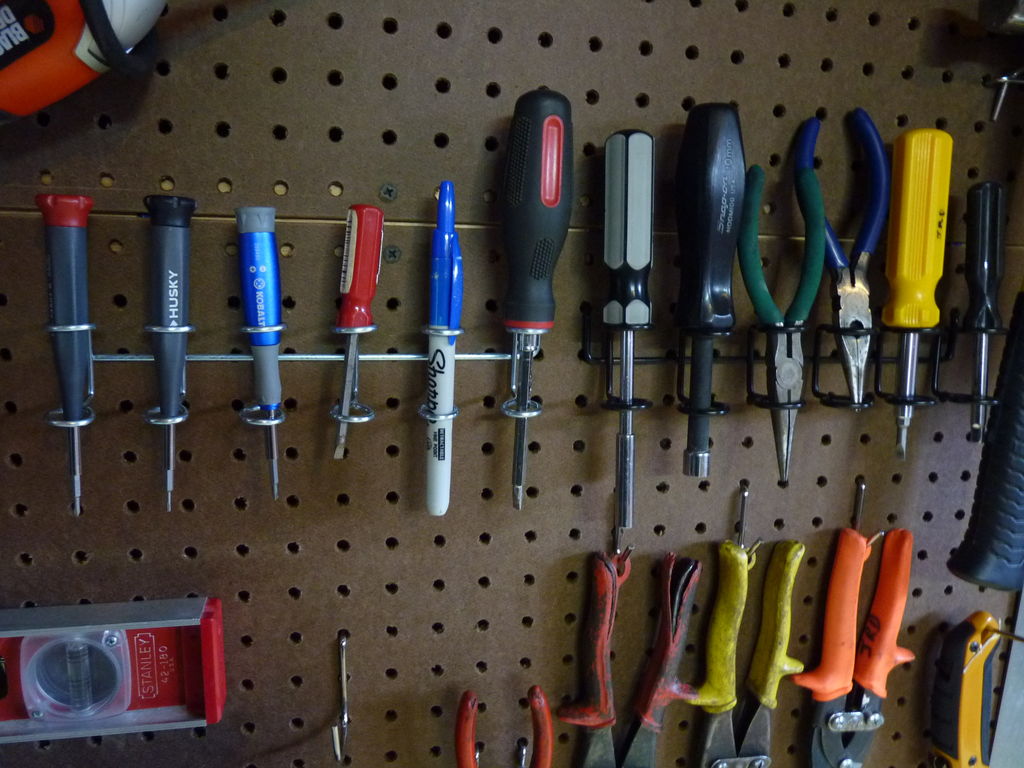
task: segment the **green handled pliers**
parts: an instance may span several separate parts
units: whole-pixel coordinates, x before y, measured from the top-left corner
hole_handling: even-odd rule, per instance
[[[805,222],[804,256],[799,284],[792,302],[784,313],[773,300],[766,282],[758,243],[759,227],[758,221],[765,176],[762,167],[755,165],[748,170],[738,243],[739,259],[743,280],[759,321],[766,331],[767,340],[766,355],[768,397],[777,456],[780,482],[788,482],[790,461],[797,409],[801,406],[804,380],[804,358],[802,350],[801,335],[820,286],[824,266],[826,220],[822,193],[813,168],[798,168],[795,175],[795,185],[799,207]],[[801,133],[807,129],[806,122],[801,128]]]

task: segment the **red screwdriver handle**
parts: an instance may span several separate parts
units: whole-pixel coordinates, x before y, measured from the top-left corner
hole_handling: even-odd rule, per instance
[[[505,300],[504,323],[507,328],[542,331],[553,327],[555,305],[552,282],[554,270],[567,234],[572,204],[572,131],[570,102],[562,95],[547,88],[526,93],[517,100],[511,124],[501,206],[504,243],[508,268],[508,280]]]
[[[888,674],[894,666],[914,660],[915,656],[913,652],[897,645],[897,639],[906,605],[912,562],[913,534],[905,529],[896,529],[886,533],[877,589],[858,644],[854,679],[859,685],[882,698],[886,697],[886,682]]]
[[[631,564],[628,548],[623,554],[610,556],[602,552],[594,553],[592,561],[592,577],[588,611],[580,656],[581,677],[580,694],[577,699],[560,707],[557,715],[564,722],[589,728],[597,728],[613,725],[616,719],[611,672],[611,644],[617,608],[619,589],[629,576]]]
[[[349,208],[339,290],[342,298],[335,325],[340,329],[366,328],[373,325],[371,305],[376,292],[380,269],[383,232],[383,211],[375,206],[359,204]]]

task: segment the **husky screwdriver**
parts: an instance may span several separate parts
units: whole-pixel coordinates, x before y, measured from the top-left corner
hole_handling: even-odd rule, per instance
[[[46,414],[47,423],[68,430],[69,467],[74,497],[73,512],[76,517],[81,514],[82,479],[80,429],[93,421],[95,414],[89,404],[93,394],[93,380],[91,332],[94,327],[88,320],[87,261],[87,219],[94,200],[85,196],[55,195],[37,195],[35,202],[43,214],[45,225],[45,246],[48,264],[50,326],[46,329],[51,333],[62,406]]]
[[[272,494],[275,501],[279,495],[277,425],[284,421],[278,356],[281,332],[285,327],[281,320],[281,294],[277,244],[275,230],[275,209],[271,207],[242,207],[235,210],[239,238],[240,271],[242,288],[242,301],[246,325],[242,330],[249,335],[253,358],[256,404],[242,409],[240,416],[248,424],[266,428],[266,456],[270,465]]]
[[[533,362],[540,349],[540,335],[553,328],[555,306],[552,281],[554,270],[567,233],[572,201],[572,132],[570,104],[564,96],[552,90],[542,89],[526,93],[517,100],[511,124],[501,206],[505,252],[508,265],[508,279],[504,310],[504,324],[513,337],[510,374],[512,397],[502,404],[502,413],[516,419],[513,464],[513,502],[517,510],[523,506],[526,452],[527,420],[540,414],[542,406],[531,399]]]
[[[188,410],[184,405],[187,334],[195,329],[188,323],[189,309],[189,267],[191,218],[196,208],[196,201],[188,197],[154,195],[145,197],[144,203],[149,213],[151,225],[150,322],[144,329],[150,333],[159,389],[159,405],[146,413],[146,421],[164,428],[165,487],[167,499],[167,511],[171,510],[174,482],[176,425],[188,418]]]

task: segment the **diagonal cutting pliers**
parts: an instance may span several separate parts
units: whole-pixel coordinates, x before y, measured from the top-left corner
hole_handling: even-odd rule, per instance
[[[771,713],[777,706],[777,690],[783,677],[802,671],[803,664],[787,655],[791,626],[791,597],[796,576],[805,547],[797,541],[782,541],[775,545],[765,578],[762,599],[762,619],[747,679],[747,688],[753,697],[737,712],[736,652],[747,595],[748,574],[755,562],[759,542],[747,548],[742,544],[742,531],[735,542],[727,540],[720,545],[718,585],[706,640],[706,676],[691,703],[702,707],[708,715],[699,768],[766,768],[771,765]]]
[[[541,687],[536,685],[529,689],[527,698],[531,712],[532,729],[534,737],[530,768],[551,768],[554,742],[553,725],[548,701]],[[476,694],[468,689],[462,695],[456,717],[455,746],[457,768],[479,768],[476,734],[476,721],[480,703]],[[526,748],[524,744],[519,744],[519,760],[520,768],[525,768]]]
[[[833,284],[832,303],[834,324],[839,330],[834,334],[850,394],[850,403],[854,408],[865,406],[864,381],[871,340],[872,319],[867,272],[869,259],[876,249],[887,216],[890,190],[890,171],[884,144],[870,115],[864,109],[858,108],[848,115],[848,122],[865,158],[867,167],[867,188],[862,196],[864,203],[863,219],[849,256],[845,251],[830,223],[825,221],[825,258],[831,272]],[[821,124],[816,117],[805,122],[796,146],[796,169],[813,169],[816,140]]]
[[[767,285],[758,244],[759,226],[758,221],[765,178],[764,170],[758,165],[751,166],[746,175],[746,193],[743,205],[738,247],[741,273],[756,314],[766,333],[767,390],[779,471],[780,482],[788,482],[790,462],[797,409],[803,405],[804,363],[801,335],[820,286],[825,252],[825,217],[822,193],[812,164],[811,168],[796,167],[795,184],[798,203],[805,222],[804,256],[798,288],[785,314],[773,300]],[[797,140],[798,147],[806,141],[803,137],[811,128],[804,122]]]
[[[872,542],[853,528],[841,529],[828,589],[820,665],[815,670],[794,676],[794,683],[811,690],[815,705],[811,747],[811,768],[863,768],[874,734],[885,722],[880,708],[887,694],[886,679],[892,668],[915,659],[912,652],[896,644],[905,608],[912,561],[913,536],[907,529],[894,529],[885,534],[881,566],[875,595],[858,643],[857,638],[858,597],[865,562],[870,555]],[[864,484],[858,479],[857,510],[862,509]]]
[[[662,730],[666,707],[674,700],[690,700],[695,694],[694,688],[678,681],[677,671],[686,643],[687,625],[701,571],[700,562],[670,553],[662,560],[658,589],[659,617],[654,646],[633,699],[634,717],[617,754],[612,729],[616,722],[611,675],[611,644],[619,589],[629,576],[631,547],[620,554],[595,553],[592,560],[592,582],[580,658],[581,679],[580,694],[574,701],[559,708],[557,715],[562,721],[583,727],[583,739],[577,764],[581,768],[654,768],[657,764],[657,739]]]

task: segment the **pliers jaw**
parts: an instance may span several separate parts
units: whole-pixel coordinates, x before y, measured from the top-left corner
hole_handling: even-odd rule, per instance
[[[880,699],[865,691],[858,685],[851,694],[816,704],[814,728],[812,739],[812,768],[862,768],[871,745],[875,733],[884,723]]]
[[[858,255],[850,266],[833,269],[834,290],[833,303],[835,323],[841,331],[870,331],[872,327],[869,290],[866,278],[866,265],[870,254],[863,253]],[[835,334],[853,406],[864,405],[864,388],[865,374],[871,341],[871,333],[846,333],[840,332]]]
[[[768,397],[778,464],[780,482],[788,482],[789,471],[797,411],[803,404],[802,398],[804,378],[801,332],[803,326],[768,330],[766,352]]]
[[[529,768],[551,768],[554,737],[552,720],[547,698],[540,686],[532,686],[527,694],[531,713],[533,737],[533,752]],[[476,722],[479,705],[479,699],[473,691],[466,690],[461,698],[457,715],[455,740],[457,768],[478,768],[476,737]]]

